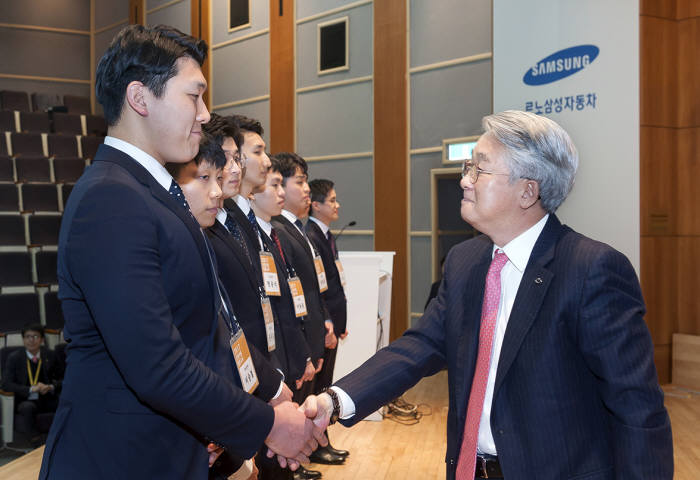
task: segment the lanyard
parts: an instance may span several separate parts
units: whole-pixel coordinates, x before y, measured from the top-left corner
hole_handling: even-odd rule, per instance
[[[34,386],[38,384],[38,381],[42,363],[43,362],[40,358],[37,365],[37,368],[34,376],[32,376],[30,360],[27,357],[27,369],[30,385],[30,386]]]

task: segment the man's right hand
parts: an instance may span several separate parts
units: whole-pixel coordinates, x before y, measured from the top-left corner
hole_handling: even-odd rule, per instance
[[[309,381],[313,380],[314,376],[315,376],[316,370],[312,362],[309,360],[306,364],[304,373],[300,379],[296,380],[296,384],[297,390],[300,389],[304,381]]]
[[[296,463],[308,463],[310,454],[317,448],[319,443],[324,446],[328,443],[324,434],[324,430],[316,426],[308,417],[315,417],[317,413],[311,410],[307,412],[303,409],[290,402],[285,402],[274,407],[275,415],[273,427],[265,441],[270,450],[279,456],[292,460]]]

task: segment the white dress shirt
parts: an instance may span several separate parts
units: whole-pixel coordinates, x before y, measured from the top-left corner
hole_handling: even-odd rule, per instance
[[[239,207],[246,216],[247,217],[251,209],[250,200],[242,195],[237,195],[234,200]],[[256,235],[258,239],[259,246],[261,251],[264,250],[262,240],[256,230]]]
[[[169,191],[173,178],[167,170],[153,157],[144,151],[133,145],[125,141],[114,137],[108,136],[104,138],[104,143],[127,154],[144,167],[165,190]]]
[[[503,247],[493,246],[492,256],[496,249],[502,249],[509,259],[501,271],[501,292],[492,349],[491,359],[482,413],[480,422],[477,448],[478,452],[497,455],[490,424],[490,415],[496,376],[501,349],[509,318],[522,277],[535,244],[548,220],[548,213],[541,220]],[[351,418],[355,412],[355,404],[349,395],[341,389],[336,386],[332,387],[338,394],[341,406],[339,418],[344,419]]]
[[[257,220],[260,227],[263,230],[267,236],[271,238],[271,235],[272,227],[271,223],[256,216],[256,220]]]
[[[219,208],[217,212],[216,219],[220,224],[224,226],[228,232],[228,227],[226,227],[226,222],[228,215],[227,211],[223,208]]]

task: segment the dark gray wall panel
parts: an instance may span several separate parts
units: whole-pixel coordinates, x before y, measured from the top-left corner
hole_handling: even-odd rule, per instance
[[[145,0],[146,10],[147,12],[155,8],[159,7],[172,1],[174,0]],[[187,1],[189,4],[189,0],[184,0]]]
[[[431,278],[431,237],[412,237],[410,241],[411,249],[411,312],[423,312],[424,306],[429,294],[432,281]]]
[[[214,50],[212,55],[213,67],[213,104],[215,105],[269,94],[269,34],[260,36]]]
[[[89,36],[46,32],[8,29],[0,28],[0,55],[3,73],[60,77],[89,80],[90,74],[89,66],[90,48]]]
[[[302,0],[296,2],[296,13],[297,19],[301,19],[313,15],[321,13],[356,2],[358,0]],[[324,19],[319,20],[324,22]]]
[[[213,33],[212,38],[213,44],[221,43],[238,37],[245,36],[258,31],[269,27],[269,0],[251,0],[250,9],[250,19],[251,23],[250,27],[242,28],[233,32],[229,33],[228,28],[229,22],[228,0],[213,0],[212,5],[212,25]]]
[[[269,133],[270,109],[269,100],[265,100],[259,102],[218,110],[215,112],[221,115],[241,114],[259,120],[262,124],[265,131],[263,138],[269,145]]]
[[[411,222],[410,226],[411,230],[418,230],[425,231],[431,229],[431,202],[430,169],[441,167],[441,153],[430,153],[430,154],[411,155]]]
[[[109,46],[112,40],[122,28],[128,25],[127,24],[123,24],[114,27],[111,29],[95,34],[95,68],[97,68],[97,64]]]
[[[492,23],[491,14],[491,1],[442,0],[438,1],[411,0],[410,7],[410,43],[411,67],[415,67],[491,51],[491,27]]]
[[[343,233],[342,237],[337,240],[337,246],[339,251],[374,251],[374,239],[373,235],[344,235]]]
[[[440,146],[443,139],[467,136],[479,134],[481,118],[492,112],[492,72],[490,59],[483,61],[412,74],[411,79],[411,148],[420,148]]]
[[[298,94],[297,99],[297,150],[304,155],[313,156],[371,151],[373,147],[372,82],[361,83]]]
[[[25,91],[29,93],[45,93],[49,94],[90,96],[90,84],[63,83],[36,81],[12,79],[6,79],[2,78],[0,81],[0,90],[10,90]]]
[[[185,33],[191,33],[191,11],[190,0],[186,0],[146,15],[146,23],[152,26],[162,24],[174,27]],[[149,1],[148,9],[152,8]]]
[[[1,0],[0,5],[0,22],[5,23],[83,30],[90,31],[90,0],[33,0],[29,1],[13,0]]]
[[[334,181],[338,200],[341,205],[339,212],[339,219],[336,223],[338,229],[352,220],[357,222],[353,229],[367,230],[374,228],[374,200],[373,163],[371,158],[322,161],[309,162],[309,180],[324,178]]]
[[[297,87],[303,87],[371,75],[373,67],[372,27],[372,4],[363,6],[297,26]],[[318,24],[344,17],[348,17],[349,53],[349,70],[322,75],[318,75]]]
[[[121,20],[128,19],[129,15],[129,2],[125,0],[116,1],[112,0],[95,0],[95,21],[96,29],[102,28]]]

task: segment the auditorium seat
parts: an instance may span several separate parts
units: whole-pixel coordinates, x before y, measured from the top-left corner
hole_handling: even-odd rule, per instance
[[[29,251],[23,252],[0,252],[0,286],[4,287],[13,286],[28,286],[33,284],[32,277],[31,255]],[[4,315],[3,311],[0,316]]]
[[[53,127],[52,129],[53,133],[69,134],[74,135],[81,135],[83,132],[82,127],[81,116],[78,114],[54,112],[52,116],[53,123]]]
[[[16,131],[15,119],[14,112],[9,110],[0,110],[0,134],[4,134],[2,132],[8,131],[12,131],[12,132]]]
[[[14,182],[15,180],[13,163],[12,158],[6,155],[0,154],[0,182]]]
[[[0,296],[0,310],[3,314],[0,317],[0,332],[4,333],[19,332],[27,323],[40,323],[39,299],[36,293],[21,293],[9,294],[5,293]]]
[[[4,183],[0,185],[0,211],[7,212],[19,212],[19,198],[17,186],[13,183]]]
[[[103,137],[107,134],[107,125],[105,120],[103,116],[93,115],[86,115],[86,125],[87,135]]]
[[[82,96],[68,95],[64,95],[63,102],[69,113],[76,114],[90,114],[90,109],[91,109],[89,97]]]
[[[47,134],[48,156],[71,157],[78,157],[78,150],[77,137],[73,135],[51,134]]]
[[[48,114],[44,112],[20,112],[20,132],[37,133],[44,133],[50,131],[50,123]]]
[[[60,227],[61,217],[60,215],[31,215],[28,220],[29,228],[29,237],[30,245],[57,245]]]
[[[0,91],[0,108],[7,110],[14,110],[27,112],[31,112],[28,93],[21,91],[14,91],[7,90],[3,91]]]
[[[24,218],[19,213],[11,215],[0,215],[0,245],[5,246],[22,246],[26,245],[25,230],[25,225]]]
[[[23,204],[23,211],[59,212],[58,195],[58,189],[54,183],[42,184],[26,183],[21,185]]]
[[[46,328],[57,330],[62,330],[64,326],[64,318],[62,313],[61,304],[57,296],[57,292],[47,292],[44,297],[45,310],[46,314]]]
[[[15,158],[15,163],[17,178],[18,182],[51,182],[50,167],[50,163],[48,158],[41,156],[21,156]]]
[[[82,158],[88,158],[92,159],[95,155],[100,144],[103,144],[104,138],[100,137],[88,136],[84,136],[80,138],[82,153]]]
[[[83,172],[85,168],[85,160],[79,157],[56,158],[53,160],[54,170],[54,174],[56,183],[76,182]]]
[[[5,132],[0,132],[0,155],[9,155],[9,151],[6,144],[6,137],[4,133]]]
[[[61,192],[64,210],[67,204],[68,198],[74,186],[74,184],[68,183],[61,185]]]
[[[57,284],[57,252],[53,251],[41,251],[36,253],[36,261],[37,283],[42,284]]]
[[[11,133],[11,139],[12,153],[14,156],[23,155],[31,155],[35,156],[40,155],[44,155],[43,143],[42,142],[42,137],[40,133]]]
[[[54,107],[59,106],[63,106],[63,101],[62,96],[58,94],[36,93],[32,93],[31,96],[32,107],[33,111],[38,112],[45,112]]]

